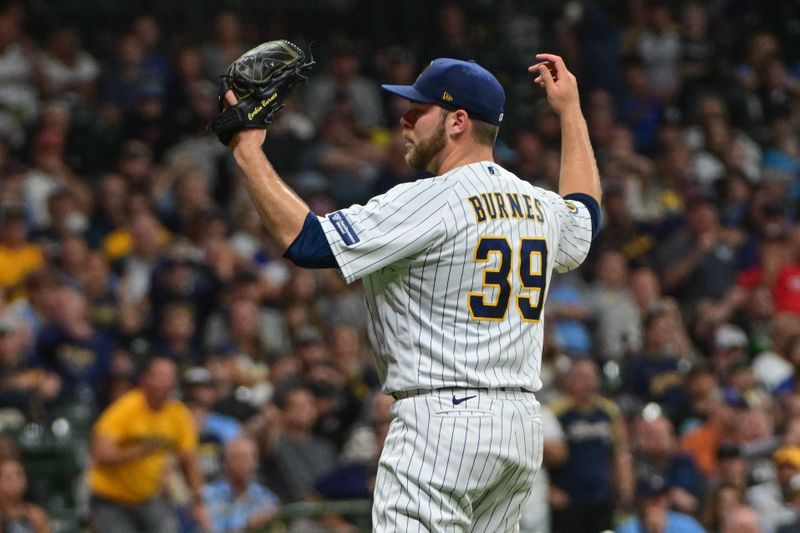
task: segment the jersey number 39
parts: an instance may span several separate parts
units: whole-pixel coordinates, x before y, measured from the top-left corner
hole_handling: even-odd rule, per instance
[[[487,264],[492,254],[498,254],[499,258],[495,268],[486,268],[483,272],[483,286],[488,287],[495,287],[497,296],[494,302],[487,302],[486,294],[482,292],[469,292],[468,297],[468,304],[472,319],[499,321],[505,319],[509,307],[512,290],[511,272],[514,261],[514,250],[506,237],[486,236],[480,238],[475,251],[474,261]],[[546,240],[542,238],[523,238],[520,243],[517,267],[518,279],[521,287],[515,299],[516,306],[523,321],[538,322],[542,313],[543,296],[547,281],[546,270],[548,249]]]

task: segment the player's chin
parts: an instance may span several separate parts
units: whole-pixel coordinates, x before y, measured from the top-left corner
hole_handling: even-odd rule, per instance
[[[410,164],[411,160],[416,159],[416,154],[415,145],[410,141],[405,142],[405,153],[404,155],[406,162]]]
[[[430,159],[426,157],[417,150],[412,145],[405,155],[405,160],[408,165],[413,169],[419,172],[422,172],[428,170]]]
[[[414,160],[413,147],[407,147],[406,154],[405,152],[404,158],[407,164],[413,168],[414,166]]]
[[[414,149],[413,145],[412,145],[407,147],[407,149],[404,158],[407,164],[413,169],[417,170],[418,162],[418,157],[416,152]]]

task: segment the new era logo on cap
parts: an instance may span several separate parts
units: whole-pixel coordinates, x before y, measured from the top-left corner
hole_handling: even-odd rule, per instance
[[[415,102],[435,104],[452,110],[464,108],[473,118],[497,125],[502,121],[505,96],[504,90],[496,78],[487,70],[474,62],[447,58],[440,58],[431,62],[420,74],[413,85],[382,85],[382,89]]]

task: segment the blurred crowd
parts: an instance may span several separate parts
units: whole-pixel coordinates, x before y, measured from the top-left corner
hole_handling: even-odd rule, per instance
[[[391,419],[391,398],[381,395],[366,335],[364,303],[359,285],[347,286],[336,271],[296,269],[268,241],[227,150],[205,128],[217,112],[217,81],[227,64],[260,41],[285,37],[312,51],[318,66],[269,129],[265,151],[281,174],[319,216],[420,177],[406,166],[398,121],[405,104],[380,91],[379,83],[410,84],[430,59],[443,56],[477,60],[494,72],[507,89],[506,117],[495,152],[497,162],[537,185],[557,191],[560,156],[560,123],[525,69],[539,50],[560,53],[577,76],[604,186],[603,228],[584,267],[550,281],[544,355],[545,463],[523,521],[523,532],[594,533],[607,529],[650,532],[791,533],[800,525],[800,4],[749,0],[414,1],[302,0],[292,3],[140,2],[66,1],[54,6],[32,1],[0,0],[0,521],[4,530],[47,531],[47,517],[69,512],[103,532],[103,524],[132,523],[130,531],[242,531],[269,523],[290,503],[371,498],[378,454]],[[350,531],[363,524],[356,516],[330,513],[291,521],[296,531]]]

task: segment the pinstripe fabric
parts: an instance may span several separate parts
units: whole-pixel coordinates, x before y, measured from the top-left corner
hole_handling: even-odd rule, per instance
[[[462,392],[476,397],[454,407],[451,393],[421,395],[399,400],[394,407],[396,417],[391,426],[379,466],[373,511],[373,532],[503,532],[518,531],[522,509],[542,460],[542,436],[540,408],[532,393],[516,392],[481,392],[467,390]]]
[[[538,390],[544,315],[532,314],[531,308],[543,308],[552,271],[568,271],[578,266],[588,253],[591,237],[590,212],[580,203],[565,202],[559,195],[528,184],[490,161],[463,166],[444,175],[398,186],[362,206],[356,205],[319,219],[346,281],[362,279],[369,316],[368,330],[384,392],[393,393],[423,389],[437,392],[404,398],[394,405],[397,415],[387,436],[376,481],[373,521],[374,531],[465,531],[488,532],[517,531],[522,509],[542,460],[541,419],[533,392]],[[508,272],[507,279],[491,282],[494,271]],[[463,403],[442,388],[457,388]],[[486,243],[485,257],[477,255],[481,245]],[[508,386],[530,392],[497,390]]]
[[[355,205],[341,211],[360,240],[349,246],[327,216],[319,219],[347,282],[362,278],[369,315],[368,330],[385,392],[446,387],[519,387],[536,392],[541,386],[539,374],[543,324],[523,321],[514,303],[517,296],[530,296],[518,283],[519,244],[522,238],[546,238],[549,264],[543,266],[549,280],[552,270],[567,271],[577,267],[587,254],[591,238],[591,220],[587,209],[576,201],[574,213],[559,195],[524,182],[495,164],[484,162],[461,167],[444,175],[398,186],[362,206]],[[487,263],[475,262],[474,255],[480,236],[504,236],[513,250],[509,309],[503,321],[472,320],[467,302],[469,292],[482,292],[489,303],[498,298],[498,287],[483,287],[484,271],[497,267],[498,258],[493,254]],[[542,221],[523,218],[505,218],[478,222],[468,197],[496,192],[523,194],[538,202]],[[546,288],[539,304],[544,305]]]

